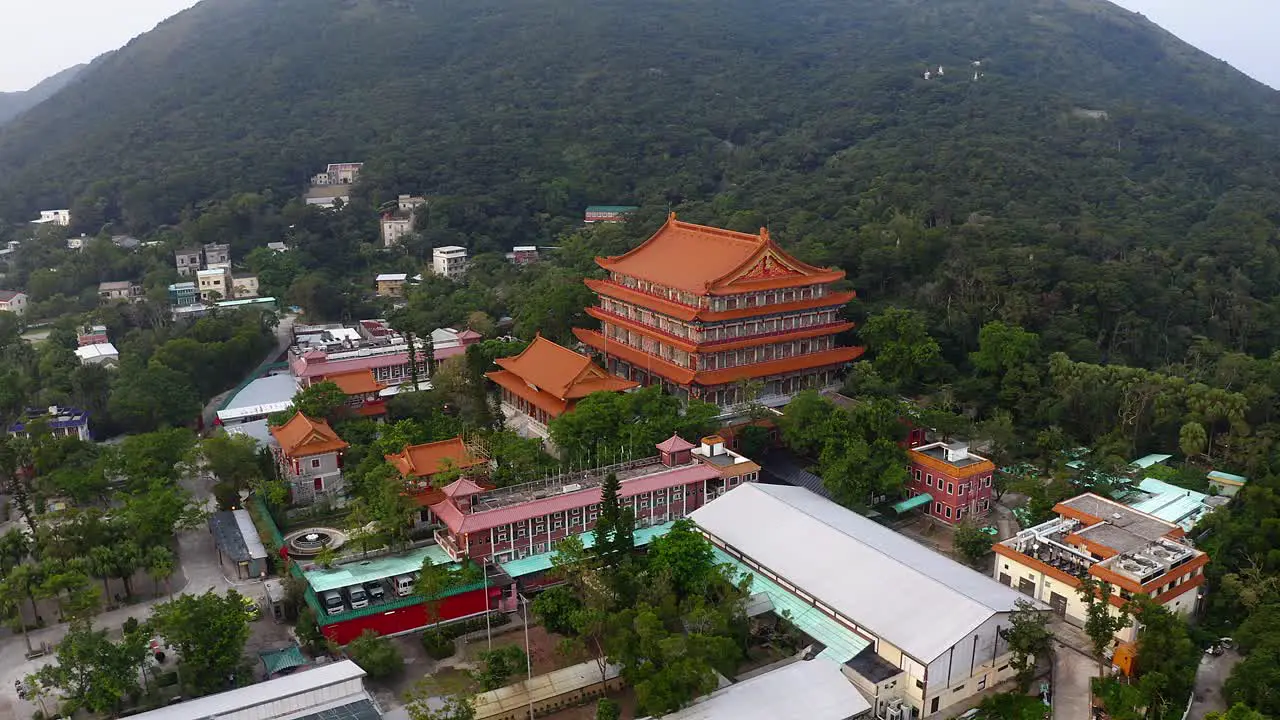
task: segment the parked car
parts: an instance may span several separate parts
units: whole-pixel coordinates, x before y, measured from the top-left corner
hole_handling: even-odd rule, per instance
[[[361,609],[369,606],[369,597],[362,586],[357,585],[346,588],[347,599],[352,609]]]
[[[382,602],[385,598],[385,591],[383,585],[380,581],[364,582],[364,588],[371,602]]]

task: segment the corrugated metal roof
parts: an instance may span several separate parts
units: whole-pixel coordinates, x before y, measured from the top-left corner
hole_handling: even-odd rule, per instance
[[[708,533],[822,601],[858,625],[887,640],[923,663],[930,662],[996,614],[1014,610],[1022,594],[805,489],[748,483],[693,512],[690,517]]]
[[[1163,463],[1172,458],[1172,455],[1164,454],[1150,454],[1134,460],[1129,465],[1143,469],[1147,469],[1157,464]]]
[[[547,570],[552,567],[552,558],[555,552],[546,552],[507,562],[500,565],[512,578],[516,578]],[[670,522],[659,525],[636,529],[633,536],[635,546],[640,547],[646,546],[654,539],[666,534],[674,523]],[[584,548],[590,548],[594,546],[595,538],[594,532],[588,532],[577,535],[581,540]]]
[[[803,718],[807,720],[844,720],[870,711],[871,706],[842,671],[839,664],[820,657],[809,661],[799,661],[730,686],[698,700],[684,709],[662,716],[667,720],[775,720],[779,718]]]
[[[513,711],[521,712],[531,704],[561,696],[589,686],[601,683],[601,670],[598,664],[593,660],[521,681],[501,688],[478,694],[474,697],[475,717],[479,720],[504,715]],[[607,665],[604,674],[607,679],[617,678],[622,668],[617,665]]]
[[[818,656],[840,663],[847,662],[869,645],[870,641],[858,635],[832,618],[782,587],[760,573],[753,570],[716,547],[713,552],[717,562],[732,566],[740,578],[750,574],[752,578],[750,592],[752,597],[763,595],[769,599],[773,610],[780,618],[785,613],[790,622],[811,638],[826,647]]]
[[[1206,474],[1210,480],[1217,480],[1229,483],[1238,484],[1243,484],[1248,482],[1248,478],[1244,476],[1214,470]]]
[[[273,702],[286,703],[273,716],[289,715],[291,710],[304,712],[308,710],[303,699],[296,700],[298,707],[288,708],[288,701],[291,697],[352,680],[362,679],[367,674],[357,664],[348,660],[319,666],[264,682],[162,708],[133,716],[139,720],[198,720],[223,716],[242,710]],[[330,703],[338,697],[326,698]],[[358,700],[360,696],[353,696],[352,701]]]
[[[367,560],[339,565],[331,569],[318,568],[304,571],[304,576],[314,591],[318,593],[420,571],[425,559],[430,558],[432,566],[453,562],[443,549],[433,544],[403,553],[372,558]]]

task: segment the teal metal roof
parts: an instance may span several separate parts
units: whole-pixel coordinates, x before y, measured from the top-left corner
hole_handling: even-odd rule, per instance
[[[430,559],[432,566],[452,562],[443,549],[434,544],[421,548],[417,548],[404,553],[377,557],[366,560],[343,564],[330,569],[317,569],[304,571],[305,578],[313,590],[318,593],[420,571],[425,559]]]
[[[1150,454],[1134,460],[1129,465],[1142,469],[1146,469],[1158,464],[1165,462],[1173,457],[1172,455],[1164,454]]]
[[[637,206],[600,205],[599,205],[593,205],[586,208],[586,212],[629,212],[637,210]]]
[[[516,578],[547,570],[552,567],[552,558],[555,552],[546,552],[507,562],[501,564],[502,569],[512,578]],[[666,534],[675,522],[669,522],[664,524],[638,529],[634,532],[634,540],[637,547],[647,546],[654,539]],[[594,546],[594,532],[589,532],[576,535],[582,541],[584,548],[590,548]]]
[[[840,663],[846,663],[870,644],[869,640],[855,633],[829,616],[718,548],[712,548],[716,562],[731,565],[739,577],[752,575],[750,594],[754,595],[762,593],[768,596],[773,605],[775,613],[781,616],[786,612],[791,622],[812,639],[823,644],[826,648],[818,656]]]
[[[921,506],[926,505],[933,501],[930,494],[924,493],[894,504],[892,507],[895,512],[902,513]]]
[[[264,663],[268,677],[287,669],[299,667],[307,665],[307,661],[297,644],[286,648],[259,652],[259,657]]]
[[[1179,487],[1154,478],[1146,478],[1139,483],[1138,490],[1150,496],[1129,504],[1132,508],[1183,528],[1188,531],[1192,529],[1202,516],[1212,509],[1204,504],[1208,496],[1200,492]]]
[[[1206,474],[1208,479],[1235,484],[1243,484],[1248,482],[1248,478],[1243,476],[1214,470]]]

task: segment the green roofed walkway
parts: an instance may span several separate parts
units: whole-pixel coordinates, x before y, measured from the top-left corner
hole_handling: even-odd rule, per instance
[[[719,548],[712,547],[716,562],[731,565],[740,578],[749,574],[753,577],[750,590],[752,595],[763,593],[771,600],[775,613],[781,617],[786,611],[790,621],[803,632],[826,647],[818,656],[844,664],[870,645],[870,641],[854,632],[792,593],[732,557]]]
[[[444,550],[437,545],[433,544],[403,553],[375,557],[367,560],[350,562],[328,569],[319,568],[305,571],[304,576],[311,588],[317,593],[333,590],[420,571],[425,560],[430,559],[432,565],[450,564],[452,561]]]
[[[924,493],[894,504],[892,507],[896,513],[901,514],[923,505],[927,505],[932,502],[932,498],[930,494]]]
[[[502,568],[512,579],[551,569],[554,552],[548,552],[534,555],[500,564]],[[659,525],[636,529],[634,533],[634,543],[636,547],[645,547],[654,539],[664,535],[673,527],[674,521]],[[575,536],[581,539],[584,548],[590,548],[594,546],[594,532],[588,532]]]

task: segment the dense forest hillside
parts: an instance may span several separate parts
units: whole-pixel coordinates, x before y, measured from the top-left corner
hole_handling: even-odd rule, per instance
[[[88,64],[81,64],[66,69],[42,81],[28,90],[15,92],[0,92],[0,125],[7,123],[15,117],[47,99],[71,83]]]
[[[923,306],[949,353],[973,349],[981,323],[995,318],[1032,328],[1076,359],[1158,365],[1181,360],[1195,335],[1262,355],[1279,345],[1280,95],[1190,47],[1143,19],[1101,0],[659,0],[640,5],[622,0],[276,0],[206,0],[91,67],[83,80],[0,130],[0,217],[19,221],[42,207],[73,207],[79,231],[149,232],[244,191],[281,205],[328,161],[366,161],[362,199],[375,201],[411,190],[432,200],[428,228],[482,251],[550,241],[591,202],[639,204],[645,227],[671,207],[690,219],[749,229],[764,223],[808,260],[844,265],[865,300]]]

